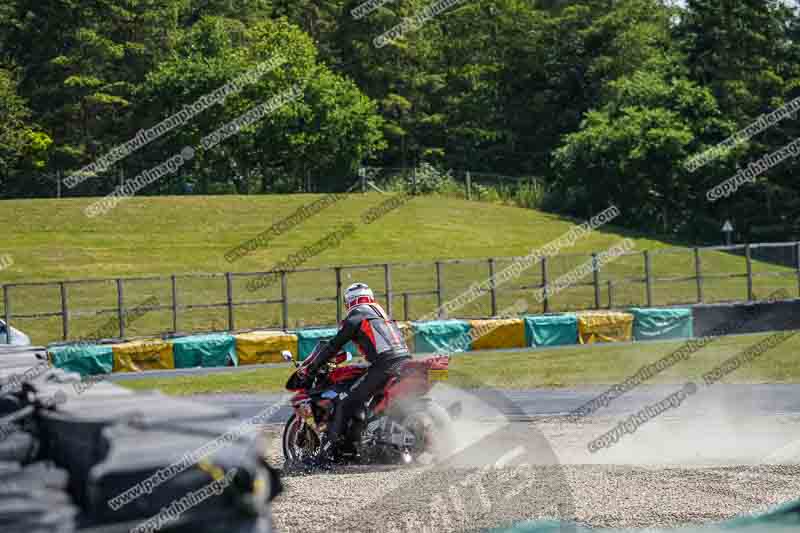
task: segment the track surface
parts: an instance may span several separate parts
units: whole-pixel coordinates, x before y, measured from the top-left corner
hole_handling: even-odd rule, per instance
[[[718,385],[704,393],[702,401],[696,402],[691,399],[679,408],[685,413],[700,417],[712,405],[728,405],[752,416],[773,415],[800,415],[800,385],[782,385],[767,384],[763,385]],[[513,420],[521,416],[552,416],[565,415],[605,391],[608,387],[584,387],[579,390],[571,389],[541,389],[518,391],[469,391],[470,395],[481,397],[504,396],[510,403],[502,410],[502,414]],[[646,405],[662,400],[681,386],[650,386],[644,385],[615,400],[596,414],[604,416],[628,416]],[[229,408],[244,417],[250,417],[284,397],[282,394],[199,394],[191,398]],[[271,420],[284,423],[292,411],[288,405],[280,409]]]
[[[590,454],[587,444],[645,405],[665,398],[680,386],[649,386],[633,391],[591,416],[574,423],[561,416],[605,389],[509,391],[459,391],[442,387],[434,393],[443,404],[461,401],[465,408],[456,428],[465,449],[455,452],[444,465],[403,467],[353,466],[311,475],[286,475],[286,490],[273,509],[279,531],[472,531],[535,518],[568,518],[584,525],[600,527],[666,527],[723,520],[744,513],[762,511],[800,496],[800,385],[716,386],[702,391],[623,437],[613,447]],[[274,403],[281,395],[200,395],[195,398],[233,409],[245,419]],[[279,434],[289,410],[280,409],[265,428],[272,463],[283,465]]]

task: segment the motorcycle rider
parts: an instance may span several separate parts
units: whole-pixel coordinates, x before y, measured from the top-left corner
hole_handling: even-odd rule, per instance
[[[371,396],[382,388],[392,376],[401,362],[412,357],[398,327],[381,306],[375,301],[373,292],[365,283],[354,283],[346,289],[343,299],[348,313],[341,323],[337,333],[315,359],[308,371],[312,376],[331,358],[337,354],[348,341],[353,341],[370,365],[366,373],[357,380],[348,391],[341,393],[335,409],[333,421],[323,436],[319,454],[313,461],[314,465],[321,466],[328,464],[334,459],[336,451],[342,443],[344,428],[360,406],[364,404]]]

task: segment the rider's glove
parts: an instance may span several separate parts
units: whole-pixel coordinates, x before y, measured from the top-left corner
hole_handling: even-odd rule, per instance
[[[301,369],[303,379],[307,379],[315,377],[321,370],[322,365],[316,364],[312,364],[307,367]]]

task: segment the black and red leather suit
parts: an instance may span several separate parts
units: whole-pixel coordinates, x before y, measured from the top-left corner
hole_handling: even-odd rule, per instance
[[[384,386],[394,373],[399,363],[411,357],[409,350],[397,325],[388,316],[381,306],[376,303],[366,303],[353,306],[341,323],[338,332],[329,342],[326,347],[316,358],[310,372],[314,373],[328,360],[339,352],[347,342],[353,341],[370,364],[366,373],[359,378],[346,393],[340,394],[340,401],[335,411],[334,419],[328,430],[328,440],[334,443],[338,440],[346,423],[355,413],[359,407]]]

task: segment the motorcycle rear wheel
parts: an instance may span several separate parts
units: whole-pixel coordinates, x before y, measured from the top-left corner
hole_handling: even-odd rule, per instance
[[[456,443],[455,432],[452,419],[447,410],[432,402],[423,405],[409,411],[400,423],[414,432],[416,438],[421,439],[422,444],[410,452],[415,462],[428,462],[422,459],[428,454],[433,461],[440,461],[446,458],[455,448]]]

